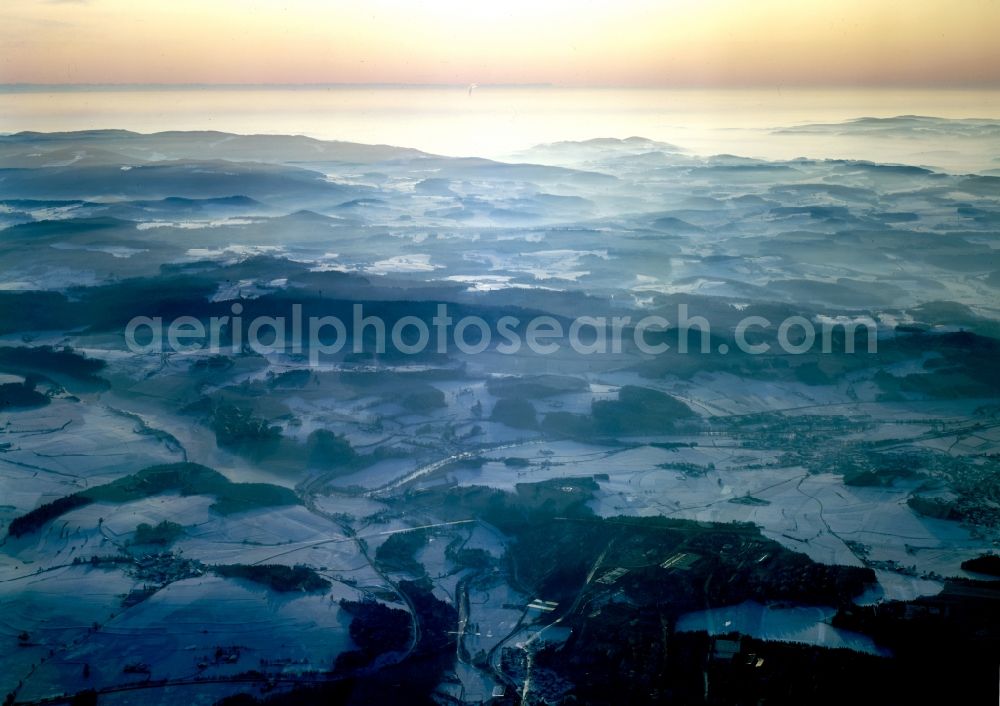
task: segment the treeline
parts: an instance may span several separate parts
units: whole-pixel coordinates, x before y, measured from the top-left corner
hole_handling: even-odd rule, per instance
[[[482,519],[508,534],[516,535],[524,529],[557,516],[568,517],[593,517],[593,512],[588,505],[599,487],[593,477],[565,477],[534,483],[518,483],[513,493],[483,486],[429,488],[416,495],[388,502],[405,504],[406,509],[422,509],[445,520],[466,520],[472,518]]]
[[[22,383],[17,382],[0,384],[0,410],[40,407],[49,404],[49,397],[35,390],[35,382],[33,378],[28,378]]]
[[[341,609],[353,616],[348,633],[358,649],[339,654],[335,664],[335,671],[351,671],[367,666],[380,655],[389,652],[402,651],[407,644],[411,631],[411,618],[408,611],[392,608],[373,600],[353,601],[342,599],[339,604]]]
[[[0,351],[0,368],[16,371],[39,371],[67,376],[82,382],[95,383],[103,386],[107,383],[96,374],[106,367],[105,361],[86,357],[76,352],[70,347],[56,348],[52,346],[1,346]]]
[[[44,504],[13,520],[8,527],[8,535],[16,538],[38,530],[51,521],[75,509],[91,504],[94,500],[81,494],[75,494],[59,498],[49,503]]]
[[[985,554],[974,558],[963,561],[961,565],[962,569],[968,571],[986,575],[1000,577],[1000,556],[993,554]]]
[[[165,520],[154,526],[147,523],[140,523],[136,529],[133,543],[140,545],[168,545],[172,543],[184,533],[183,527],[179,524]]]
[[[415,558],[415,553],[421,549],[427,543],[427,535],[425,531],[417,529],[408,531],[397,532],[391,535],[376,549],[375,560],[383,570],[399,571],[420,574],[424,574],[424,568]]]
[[[301,501],[291,489],[264,483],[234,483],[213,469],[193,463],[179,463],[153,466],[107,484],[90,488],[43,505],[13,520],[7,534],[16,537],[38,530],[47,523],[77,508],[96,502],[120,504],[139,500],[174,490],[182,495],[210,495],[216,498],[210,509],[224,515],[265,507],[294,505]]]
[[[546,414],[541,423],[542,430],[555,435],[581,439],[664,433],[672,430],[677,422],[697,418],[686,404],[665,393],[652,389],[635,386],[622,386],[617,400],[593,400],[590,415],[559,411]]]
[[[243,579],[264,585],[273,590],[280,592],[320,592],[328,590],[331,586],[331,582],[321,576],[313,569],[304,565],[289,566],[277,564],[250,565],[242,564],[212,566],[212,571],[218,575],[228,578]]]
[[[345,436],[325,429],[314,430],[303,443],[284,436],[281,428],[258,415],[251,406],[242,406],[228,400],[204,396],[183,408],[180,412],[198,416],[214,433],[218,446],[256,460],[266,458],[271,468],[285,468],[291,471],[300,471],[304,465],[325,471],[338,470],[346,474],[379,460],[380,450],[372,455],[360,456]]]

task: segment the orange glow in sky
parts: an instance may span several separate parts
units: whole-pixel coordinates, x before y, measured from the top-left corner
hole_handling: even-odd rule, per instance
[[[133,0],[5,0],[0,6],[0,83],[551,83],[565,85],[674,86],[888,85],[931,86],[1000,85],[1000,3],[992,0],[752,0],[448,0],[172,0],[168,2],[137,2]]]

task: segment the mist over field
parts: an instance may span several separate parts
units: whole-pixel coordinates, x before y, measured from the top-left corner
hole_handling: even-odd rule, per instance
[[[1000,558],[1000,120],[902,115],[754,125],[755,135],[678,133],[554,140],[479,157],[463,142],[451,152],[285,134],[105,129],[0,134],[0,650],[0,691],[10,703],[523,703],[943,703],[960,691],[974,704],[993,698],[1000,645]],[[175,347],[167,330],[182,319],[201,334]],[[292,330],[295,320],[338,319],[344,329]],[[721,153],[705,147],[723,143],[748,152]]]

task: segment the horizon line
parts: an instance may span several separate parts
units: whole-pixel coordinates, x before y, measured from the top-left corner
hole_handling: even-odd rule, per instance
[[[992,82],[949,83],[834,83],[812,84],[801,83],[779,84],[769,83],[749,84],[564,84],[549,82],[444,83],[436,82],[305,82],[298,83],[280,82],[99,82],[20,82],[0,83],[0,92],[35,91],[53,90],[60,91],[85,90],[138,90],[147,89],[170,90],[226,89],[234,90],[259,89],[320,89],[324,88],[423,89],[431,88],[452,89],[542,88],[568,90],[773,90],[914,90],[1000,90],[1000,81]]]

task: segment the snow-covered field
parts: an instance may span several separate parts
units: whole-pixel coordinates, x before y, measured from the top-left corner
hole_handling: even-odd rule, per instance
[[[0,449],[0,519],[7,521],[45,502],[96,485],[102,484],[151,465],[182,460],[182,452],[167,439],[144,427],[139,420],[120,413],[104,405],[56,398],[47,406],[11,414],[0,414],[0,425],[3,429],[2,442],[11,446]]]
[[[105,684],[122,683],[144,679],[144,674],[127,674],[122,671],[129,664],[146,664],[152,678],[175,678],[233,674],[261,667],[261,658],[276,663],[288,662],[281,670],[298,671],[329,668],[339,652],[353,648],[347,630],[350,621],[336,604],[340,598],[357,599],[357,591],[337,583],[330,592],[322,595],[276,594],[257,584],[206,576],[175,582],[138,605],[111,618],[102,614],[102,628],[39,667],[22,689],[23,698],[40,698],[52,693],[73,692],[87,686],[81,677],[83,664],[90,663],[93,682]],[[73,611],[71,587],[66,594],[51,596],[52,603],[62,600]],[[226,657],[216,658],[217,649],[221,647]]]
[[[736,632],[761,639],[810,644],[830,648],[847,648],[862,652],[886,655],[887,651],[877,646],[868,636],[832,627],[828,622],[836,612],[833,608],[809,607],[787,607],[767,606],[751,600],[735,606],[709,609],[685,614],[678,621],[676,629],[680,632],[705,631],[713,635]]]

